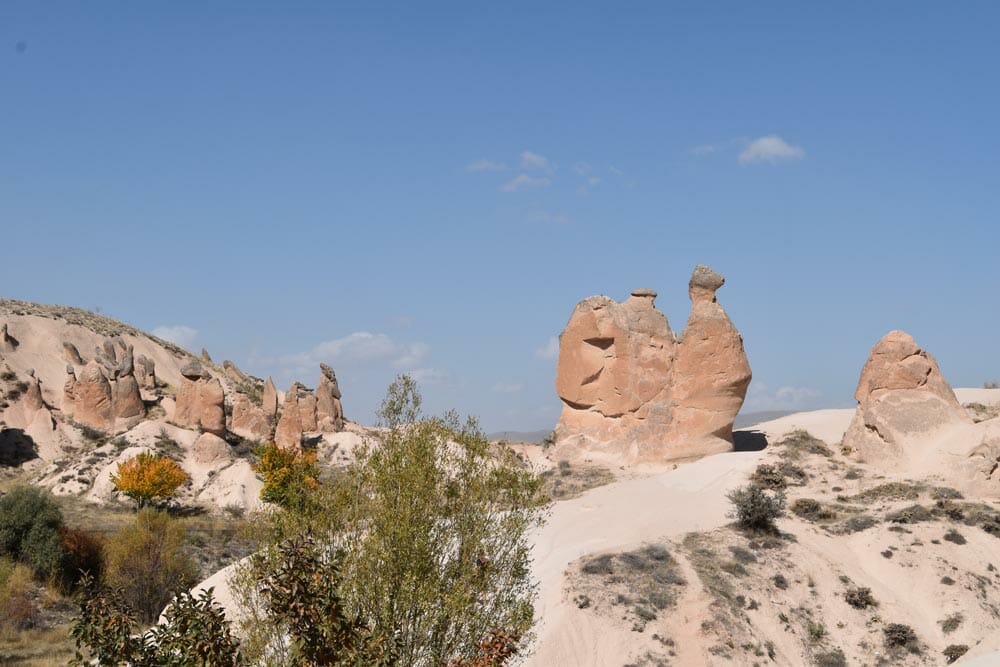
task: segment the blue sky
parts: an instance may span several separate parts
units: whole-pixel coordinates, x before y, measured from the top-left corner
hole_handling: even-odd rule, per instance
[[[0,15],[0,295],[92,308],[236,362],[253,373],[315,384],[320,360],[337,368],[348,416],[366,423],[395,372],[412,371],[422,380],[428,409],[477,414],[488,430],[551,428],[559,414],[550,346],[578,300],[597,292],[623,299],[634,286],[658,289],[658,304],[679,332],[687,316],[686,281],[695,263],[708,263],[728,277],[719,299],[742,332],[755,377],[746,409],[847,406],[869,348],[885,331],[902,327],[935,355],[952,384],[974,386],[999,375],[1000,173],[998,4],[992,3],[494,3],[4,3]]]

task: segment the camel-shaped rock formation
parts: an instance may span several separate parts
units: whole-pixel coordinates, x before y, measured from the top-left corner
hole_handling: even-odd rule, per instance
[[[561,337],[556,387],[564,409],[556,429],[554,458],[617,465],[654,464],[673,459],[709,454],[732,449],[732,425],[744,399],[752,375],[739,333],[715,298],[716,291],[725,283],[722,276],[705,265],[696,266],[688,285],[692,308],[684,333],[676,338],[664,314],[654,307],[656,292],[646,289],[634,290],[630,298],[620,303],[606,296],[589,297],[577,304]]]

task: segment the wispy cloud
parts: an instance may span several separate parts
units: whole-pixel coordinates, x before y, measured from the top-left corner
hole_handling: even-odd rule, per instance
[[[471,162],[465,166],[465,170],[469,172],[498,171],[503,171],[508,168],[506,164],[486,159],[481,159]]]
[[[188,347],[195,341],[198,333],[196,329],[186,325],[175,325],[169,326],[161,325],[152,330],[153,335],[182,347]]]
[[[535,170],[549,173],[553,170],[553,166],[547,158],[539,154],[526,149],[520,156],[520,166],[522,170],[529,171]]]
[[[426,385],[437,385],[446,384],[451,381],[451,375],[446,371],[442,369],[430,367],[411,369],[408,373],[412,379],[416,380],[418,383]]]
[[[738,160],[740,164],[749,164],[765,162],[771,164],[800,160],[805,156],[805,151],[799,146],[789,144],[778,135],[768,135],[752,140],[746,148],[740,153]]]
[[[547,211],[545,210],[537,209],[527,212],[527,221],[534,223],[540,223],[565,225],[572,224],[573,220],[567,215],[563,213]]]
[[[523,383],[511,382],[497,382],[492,388],[494,392],[510,394],[520,392],[524,387]]]
[[[337,365],[360,367],[373,366],[385,366],[404,371],[411,371],[419,367],[429,356],[430,348],[426,343],[397,341],[385,334],[361,331],[352,333],[342,337],[321,342],[306,352],[280,356],[277,361],[281,366],[294,370],[310,369],[322,362]]]
[[[772,390],[766,383],[754,381],[749,388],[744,409],[750,411],[773,410],[794,410],[815,407],[816,401],[822,394],[819,390],[807,387],[789,386],[782,386]]]
[[[509,193],[523,190],[544,187],[551,185],[551,180],[547,177],[542,176],[538,177],[532,177],[526,174],[522,173],[502,185],[499,189],[503,192]]]
[[[535,350],[535,357],[545,360],[554,360],[558,359],[559,353],[559,341],[557,336],[553,336],[548,339],[545,345]]]

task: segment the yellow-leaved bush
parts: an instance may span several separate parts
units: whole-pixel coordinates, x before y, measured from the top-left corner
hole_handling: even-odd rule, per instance
[[[143,452],[128,460],[118,464],[117,473],[111,475],[111,480],[118,491],[135,500],[140,508],[157,499],[165,499],[171,497],[183,484],[189,480],[189,476],[176,461],[166,456]]]

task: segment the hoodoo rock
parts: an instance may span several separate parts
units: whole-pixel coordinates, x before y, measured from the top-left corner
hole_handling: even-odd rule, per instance
[[[63,342],[64,355],[67,362],[79,366],[85,365],[85,362],[81,356],[76,346],[69,342]]]
[[[292,449],[301,447],[302,437],[305,432],[317,432],[316,406],[317,406],[316,396],[304,386],[297,382],[293,382],[292,386],[286,393],[281,415],[275,433],[275,444],[284,449]]]
[[[19,343],[9,332],[7,323],[0,324],[0,352],[12,352],[18,347]]]
[[[68,375],[64,388],[63,412],[70,416],[76,421],[90,427],[106,431],[113,430],[114,417],[111,386],[100,363],[95,359],[86,364],[82,369],[73,375]]]
[[[673,430],[697,438],[704,434],[732,442],[732,429],[734,420],[744,401],[752,374],[744,349],[741,335],[717,301],[715,293],[726,282],[721,275],[704,265],[700,265],[695,270],[689,283],[689,294],[692,306],[686,326],[678,346],[673,372],[672,390],[675,403]]]
[[[149,389],[151,390],[156,388],[156,379],[155,364],[153,360],[143,355],[139,355],[135,360],[135,376],[141,388]]]
[[[344,422],[340,388],[334,370],[328,365],[320,363],[321,375],[320,382],[316,391],[316,408],[317,424],[320,431],[327,432],[335,432],[343,430]]]
[[[689,284],[692,309],[687,328],[678,340],[665,317],[655,306],[656,291],[638,288],[621,304],[606,296],[592,296],[577,304],[561,337],[555,389],[565,405],[555,433],[556,449],[553,455],[571,460],[598,462],[611,465],[652,463],[728,450],[732,447],[732,425],[744,399],[750,379],[750,370],[739,333],[715,298],[715,291],[724,283],[723,277],[704,265],[697,266]]]
[[[192,359],[181,368],[182,379],[177,394],[173,420],[179,426],[196,429],[220,436],[225,435],[226,423],[224,405],[225,396],[221,383],[213,377],[196,361]]]
[[[271,418],[267,417],[262,408],[253,402],[247,394],[238,391],[232,395],[232,411],[229,420],[228,430],[233,433],[245,439],[260,442],[270,439],[273,429],[273,422]]]
[[[933,356],[921,348],[909,334],[897,330],[890,332],[875,344],[863,368],[855,395],[858,405],[854,418],[844,437],[843,446],[865,461],[897,461],[914,452],[907,452],[907,443],[923,438],[950,426],[971,423],[971,419],[961,406],[949,384],[943,377]]]
[[[272,419],[276,417],[278,406],[278,398],[276,388],[271,377],[268,376],[263,391],[262,408],[266,416]]]

